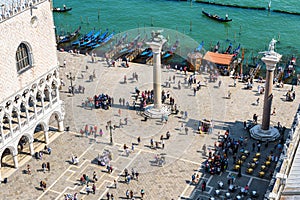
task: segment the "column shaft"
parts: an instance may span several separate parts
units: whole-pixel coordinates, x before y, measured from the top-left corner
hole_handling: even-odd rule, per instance
[[[18,168],[18,155],[16,154],[17,155],[13,155],[14,166],[17,170]]]
[[[32,155],[33,156],[35,152],[34,153],[34,149],[33,142],[29,142],[30,155]]]
[[[2,169],[1,164],[1,160],[0,162],[0,185],[2,181],[2,180],[1,167]]]
[[[160,109],[162,106],[161,89],[161,61],[160,52],[154,52],[153,55],[153,79],[154,97],[154,108]]]
[[[261,125],[262,130],[269,130],[270,124],[270,118],[273,95],[272,92],[273,83],[273,79],[274,71],[272,70],[267,70],[266,79],[265,91],[264,98],[264,103],[262,121],[262,127]]]
[[[48,131],[44,131],[45,143],[48,144],[49,144],[49,135]]]
[[[58,130],[59,132],[63,132],[64,131],[64,127],[63,120],[62,120],[58,122]]]

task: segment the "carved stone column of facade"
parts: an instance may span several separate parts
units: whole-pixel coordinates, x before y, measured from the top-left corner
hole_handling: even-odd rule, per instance
[[[44,130],[45,143],[48,144],[49,144],[49,134],[48,130]]]
[[[0,185],[2,181],[2,175],[1,170],[2,166],[1,165],[1,161],[0,164]]]
[[[18,155],[16,152],[13,156],[14,166],[17,170],[18,168]]]
[[[33,156],[35,152],[34,151],[33,141],[29,141],[29,143],[30,155],[32,155]]]
[[[60,120],[58,123],[58,128],[59,132],[63,132],[64,131],[64,127],[63,120]]]

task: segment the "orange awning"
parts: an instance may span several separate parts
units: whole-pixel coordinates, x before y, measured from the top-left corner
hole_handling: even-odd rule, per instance
[[[217,53],[211,52],[208,51],[205,55],[203,59],[216,64],[225,65],[229,66],[231,64],[232,60],[232,59],[234,55],[226,54]]]

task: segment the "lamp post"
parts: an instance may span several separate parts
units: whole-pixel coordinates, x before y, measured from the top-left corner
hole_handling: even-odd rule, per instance
[[[71,72],[68,73],[70,74],[66,74],[67,79],[71,81],[70,82],[71,89],[70,94],[71,92],[73,96],[74,95],[73,82],[74,80],[75,82],[75,76],[71,74],[73,73]]]
[[[110,144],[113,145],[113,139],[112,130],[113,128],[111,124],[111,121],[108,121],[107,124],[108,127],[110,132]]]

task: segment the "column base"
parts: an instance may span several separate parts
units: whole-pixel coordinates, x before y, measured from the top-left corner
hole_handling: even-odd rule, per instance
[[[266,141],[273,141],[277,140],[280,136],[280,134],[277,128],[273,127],[270,127],[269,130],[263,130],[261,129],[261,125],[256,125],[250,129],[250,136],[254,139],[265,142]]]
[[[145,108],[144,115],[149,118],[156,119],[160,119],[164,116],[169,116],[171,114],[171,110],[169,106],[165,105],[162,106],[162,108],[154,108],[153,105],[150,105]]]

